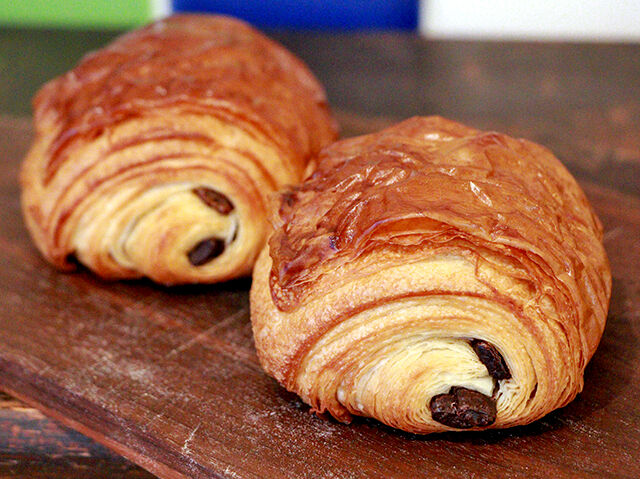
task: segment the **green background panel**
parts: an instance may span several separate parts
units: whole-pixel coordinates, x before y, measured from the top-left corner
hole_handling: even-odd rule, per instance
[[[113,28],[131,27],[143,24],[150,20],[152,16],[152,0],[0,0],[0,25],[24,26],[59,27],[80,27]]]

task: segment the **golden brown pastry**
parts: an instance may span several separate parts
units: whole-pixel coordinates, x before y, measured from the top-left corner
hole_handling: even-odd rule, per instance
[[[285,49],[242,22],[227,17],[184,15],[170,18],[125,35],[103,49],[85,57],[75,69],[45,85],[34,99],[36,139],[24,162],[21,176],[24,217],[37,246],[49,261],[62,269],[71,269],[70,254],[104,278],[131,278],[146,276],[165,284],[220,281],[249,273],[268,232],[267,197],[282,186],[300,181],[309,159],[336,136],[335,125],[328,111],[324,91],[306,67]]]
[[[583,371],[596,348],[604,328],[611,285],[608,263],[602,244],[602,227],[576,182],[550,151],[529,141],[477,130],[439,117],[414,118],[374,134],[337,142],[320,152],[318,169],[306,182],[283,193],[274,233],[256,264],[251,295],[251,315],[258,354],[265,370],[319,412],[326,412],[347,423],[353,415],[371,416],[393,427],[417,433],[464,429],[501,428],[529,423],[570,402],[583,387]]]

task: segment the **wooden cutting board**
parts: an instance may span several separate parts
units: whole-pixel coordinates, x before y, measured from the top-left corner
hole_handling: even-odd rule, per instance
[[[605,244],[610,256],[614,279],[610,313],[603,341],[587,369],[584,392],[568,406],[531,425],[503,431],[417,436],[396,431],[370,420],[357,419],[349,426],[311,416],[307,407],[261,372],[252,342],[248,304],[249,279],[212,286],[165,288],[143,281],[108,283],[83,272],[62,275],[44,262],[30,242],[19,213],[18,165],[31,137],[27,120],[0,119],[0,219],[0,388],[66,424],[103,443],[161,477],[234,478],[487,477],[640,477],[640,305],[640,199],[588,182],[581,183],[606,227]],[[342,114],[349,134],[378,128],[385,120],[370,121]]]

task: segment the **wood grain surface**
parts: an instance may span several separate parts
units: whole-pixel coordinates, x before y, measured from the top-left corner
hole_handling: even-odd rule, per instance
[[[149,477],[144,471],[46,417],[52,417],[99,442],[161,477],[299,478],[430,477],[640,477],[640,371],[637,365],[640,351],[640,157],[640,48],[636,46],[510,45],[459,43],[426,43],[411,36],[355,36],[281,35],[280,39],[309,63],[328,87],[329,96],[338,108],[344,136],[372,131],[413,113],[442,114],[483,127],[537,140],[555,151],[580,181],[606,228],[605,245],[610,257],[614,280],[610,312],[602,343],[586,371],[584,392],[570,405],[529,426],[502,431],[416,436],[396,431],[370,420],[358,419],[350,426],[312,416],[305,405],[261,372],[254,352],[248,316],[248,279],[212,286],[164,288],[145,281],[108,283],[87,273],[61,274],[47,265],[31,244],[19,213],[18,165],[32,137],[28,119],[0,117],[0,225],[0,388],[43,412],[45,416],[9,398],[0,398],[0,439],[0,477]]]

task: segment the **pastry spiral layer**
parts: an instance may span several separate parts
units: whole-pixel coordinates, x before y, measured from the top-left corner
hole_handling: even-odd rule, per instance
[[[300,181],[309,159],[336,136],[335,124],[328,111],[324,91],[306,67],[289,52],[239,20],[218,16],[178,15],[124,35],[105,48],[85,57],[75,69],[45,85],[34,99],[36,139],[22,166],[23,212],[36,245],[50,262],[63,269],[72,269],[71,255],[101,276],[109,278],[132,278],[145,276],[162,283],[216,282],[249,273],[268,233],[267,197],[284,185]]]
[[[319,412],[327,412],[343,422],[356,415],[373,417],[391,426],[417,433],[465,429],[501,428],[529,423],[570,402],[582,388],[584,368],[596,349],[604,328],[612,279],[602,241],[602,227],[575,180],[549,150],[528,141],[471,128],[438,117],[413,118],[378,133],[337,142],[320,152],[318,170],[302,184],[283,193],[272,237],[256,263],[251,294],[251,316],[258,355],[265,370]]]

